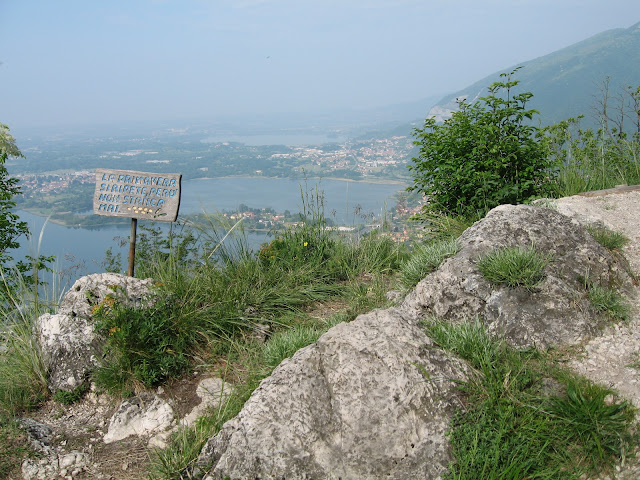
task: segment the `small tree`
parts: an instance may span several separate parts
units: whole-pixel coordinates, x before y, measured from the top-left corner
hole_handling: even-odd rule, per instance
[[[29,231],[27,223],[20,220],[18,215],[14,211],[16,204],[14,197],[22,193],[18,183],[18,179],[10,177],[5,165],[6,160],[10,157],[24,157],[15,144],[15,140],[10,133],[7,125],[0,123],[0,269],[5,270],[14,261],[8,250],[16,248],[20,245],[18,241],[21,236],[29,238]],[[14,266],[23,278],[20,283],[28,285],[38,285],[38,271],[42,269],[49,270],[48,264],[53,261],[54,256],[41,256],[36,257],[28,256],[23,260],[18,261]],[[5,288],[13,289],[17,283],[14,276],[10,275],[4,277],[4,281],[0,281],[0,299],[6,292]]]
[[[519,204],[535,196],[547,194],[550,190],[552,171],[552,164],[544,143],[537,141],[538,129],[530,124],[537,110],[525,108],[533,95],[529,92],[512,95],[512,90],[519,82],[511,78],[518,69],[501,75],[506,81],[493,83],[489,88],[489,96],[480,98],[474,105],[459,100],[459,109],[443,124],[437,124],[433,118],[426,119],[423,129],[416,128],[412,134],[418,139],[413,143],[419,147],[419,155],[409,167],[415,184],[408,189],[425,194],[429,198],[424,212],[472,216],[504,203]]]
[[[28,236],[29,232],[28,227],[26,222],[20,221],[18,215],[12,212],[16,205],[14,197],[22,192],[18,184],[18,179],[10,177],[6,168],[5,163],[9,156],[18,157],[22,157],[21,153],[15,144],[15,140],[9,132],[8,126],[0,123],[0,266],[4,266],[12,259],[7,250],[19,247],[18,239],[22,236]]]

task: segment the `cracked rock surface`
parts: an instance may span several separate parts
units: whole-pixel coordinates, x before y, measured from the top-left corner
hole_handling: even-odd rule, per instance
[[[421,329],[408,323],[394,309],[377,310],[361,316],[352,322],[338,325],[321,337],[317,343],[301,349],[290,359],[283,361],[252,395],[239,415],[225,424],[221,432],[205,446],[198,461],[201,475],[206,474],[206,479],[233,478],[309,478],[378,479],[435,478],[442,474],[451,460],[446,434],[451,416],[461,403],[455,380],[464,380],[468,375],[467,365],[438,348]]]

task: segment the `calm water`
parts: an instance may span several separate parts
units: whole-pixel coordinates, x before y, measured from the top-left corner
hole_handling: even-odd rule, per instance
[[[324,194],[325,215],[339,223],[349,225],[362,222],[362,216],[373,214],[379,216],[394,206],[393,195],[403,189],[404,185],[373,184],[327,180],[302,182],[297,180],[258,178],[224,178],[183,181],[180,214],[222,211],[236,211],[241,204],[254,208],[272,208],[278,212],[290,211],[294,213],[302,210],[301,187],[304,191],[315,192],[316,187]],[[38,250],[38,239],[42,236],[39,250],[40,254],[57,256],[55,270],[66,272],[66,281],[71,282],[85,274],[104,271],[102,261],[109,246],[122,253],[122,264],[126,265],[129,245],[118,247],[118,239],[128,240],[130,225],[115,225],[92,229],[63,226],[45,222],[44,218],[20,211],[20,218],[28,222],[32,235],[31,241],[24,243],[14,256],[19,259],[26,254],[35,254]],[[268,240],[265,234],[249,234],[249,243],[255,247]],[[158,222],[167,228],[167,223]],[[148,223],[139,220],[140,225]]]
[[[333,180],[305,181],[286,179],[254,178],[224,178],[220,179],[192,180],[183,182],[182,197],[180,213],[185,214],[190,213],[222,211],[236,211],[241,203],[253,208],[273,208],[277,213],[289,210],[293,213],[303,210],[301,191],[308,192],[314,196],[316,189],[323,194],[325,216],[335,219],[338,223],[351,224],[358,220],[358,216],[353,213],[359,206],[362,214],[370,214],[381,215],[385,209],[390,210],[395,203],[392,198],[394,194],[403,189],[403,185],[374,184]]]

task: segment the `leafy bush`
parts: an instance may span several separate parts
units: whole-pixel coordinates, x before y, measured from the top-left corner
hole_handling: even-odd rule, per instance
[[[100,386],[113,393],[125,393],[133,391],[140,385],[150,387],[181,374],[189,365],[190,350],[194,347],[192,334],[180,322],[178,299],[169,297],[161,300],[149,308],[135,308],[120,303],[112,297],[107,297],[94,311],[97,331],[106,337],[104,364],[94,372],[95,381]]]
[[[537,252],[533,246],[528,248],[518,247],[510,247],[497,249],[480,258],[477,265],[483,276],[490,282],[494,284],[504,285],[511,287],[523,287],[527,289],[534,289],[544,277],[544,270],[550,259]]]
[[[471,105],[460,99],[459,109],[440,126],[433,118],[426,119],[423,129],[414,129],[415,143],[419,148],[419,155],[409,167],[413,177],[413,185],[408,189],[425,194],[429,199],[426,210],[461,215],[471,215],[479,211],[485,212],[498,205],[508,203],[515,204],[522,203],[536,196],[544,196],[551,191],[552,164],[544,142],[539,142],[535,137],[540,131],[530,123],[537,111],[525,108],[533,95],[527,92],[513,95],[512,90],[519,82],[511,79],[516,71],[501,74],[507,81],[493,83],[489,88],[489,95]]]
[[[459,251],[460,247],[457,240],[444,240],[436,241],[423,245],[418,246],[408,260],[402,266],[400,270],[400,279],[403,286],[408,289],[413,287],[428,274],[438,268],[445,259],[454,255]]]

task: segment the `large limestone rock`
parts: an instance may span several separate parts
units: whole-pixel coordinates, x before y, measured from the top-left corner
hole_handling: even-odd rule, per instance
[[[88,373],[97,366],[102,353],[103,340],[95,333],[92,310],[110,295],[129,305],[138,305],[152,297],[152,279],[143,280],[112,273],[90,275],[80,278],[64,296],[57,314],[44,314],[38,318],[34,328],[42,350],[43,358],[49,372],[49,387],[52,392],[59,390],[71,391],[83,384],[87,379]]]
[[[334,327],[314,344],[299,351],[290,359],[283,362],[255,391],[238,416],[225,424],[220,433],[206,444],[199,458],[196,473],[209,479],[235,478],[286,479],[377,479],[438,478],[446,469],[451,457],[446,436],[451,416],[460,403],[455,381],[465,379],[468,374],[466,366],[437,347],[421,329],[404,321],[395,309],[362,315],[352,322]]]
[[[459,239],[461,249],[459,253],[442,264],[439,269],[422,280],[399,308],[406,317],[415,321],[432,315],[456,323],[480,317],[490,332],[502,335],[514,345],[524,347],[575,344],[597,332],[602,322],[601,317],[595,314],[585,295],[584,277],[600,286],[630,285],[630,277],[608,250],[600,245],[582,228],[560,213],[541,207],[504,205],[491,210],[485,218],[467,230]],[[482,276],[477,267],[478,258],[496,248],[518,246],[527,247],[532,245],[540,252],[553,255],[553,259],[546,269],[546,277],[534,291],[492,285]]]

